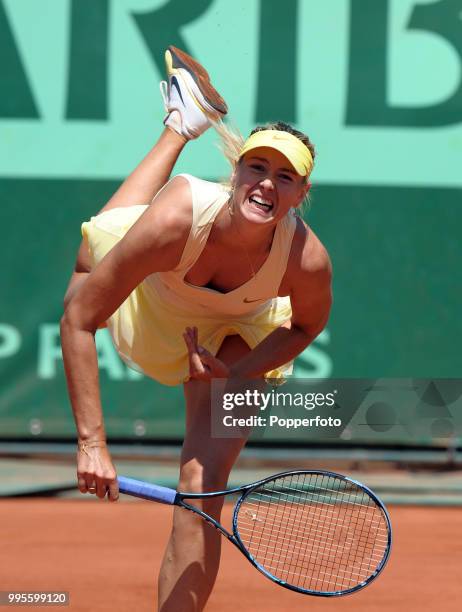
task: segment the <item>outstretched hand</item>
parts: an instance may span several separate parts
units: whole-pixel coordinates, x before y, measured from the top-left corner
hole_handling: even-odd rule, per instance
[[[198,332],[197,327],[187,327],[183,335],[188,351],[190,375],[190,379],[209,381],[214,378],[229,378],[229,368],[224,362],[214,356],[207,350],[203,347],[198,345]]]

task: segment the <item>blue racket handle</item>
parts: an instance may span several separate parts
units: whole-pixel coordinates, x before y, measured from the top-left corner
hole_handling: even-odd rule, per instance
[[[147,483],[142,481],[126,477],[120,476],[118,478],[119,488],[120,492],[141,498],[161,503],[173,505],[177,494],[176,490],[161,486]]]

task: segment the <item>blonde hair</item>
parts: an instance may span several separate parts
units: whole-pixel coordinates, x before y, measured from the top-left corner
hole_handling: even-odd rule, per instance
[[[221,120],[217,121],[212,121],[212,125],[220,137],[220,141],[217,143],[220,150],[231,166],[231,170],[233,173],[235,169],[240,156],[240,151],[242,150],[245,140],[238,128],[235,124],[230,123],[226,124]]]

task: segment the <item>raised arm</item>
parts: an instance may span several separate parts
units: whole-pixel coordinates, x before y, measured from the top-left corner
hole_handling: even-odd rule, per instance
[[[152,272],[174,269],[179,262],[190,231],[192,219],[192,204],[190,188],[186,178],[178,177],[170,182],[137,222],[95,268],[68,304],[61,321],[61,336],[64,362],[69,394],[78,432],[80,448],[78,467],[78,488],[84,493],[95,483],[98,497],[104,497],[108,487],[111,499],[117,499],[117,487],[114,469],[106,448],[106,437],[99,388],[97,359],[94,336],[98,326],[109,318],[135,288]]]

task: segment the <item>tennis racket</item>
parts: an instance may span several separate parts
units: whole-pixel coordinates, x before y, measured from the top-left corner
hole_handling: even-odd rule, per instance
[[[120,476],[119,488],[122,493],[167,504],[180,506],[197,514],[210,523],[232,542],[259,571],[281,586],[305,594],[321,596],[341,596],[360,590],[376,578],[383,569],[389,556],[392,538],[390,520],[385,506],[369,488],[345,476],[327,471],[308,471],[299,470],[280,473],[241,487],[213,493],[181,493],[172,489]],[[231,534],[216,520],[185,500],[204,499],[232,494],[240,494],[234,508]]]

